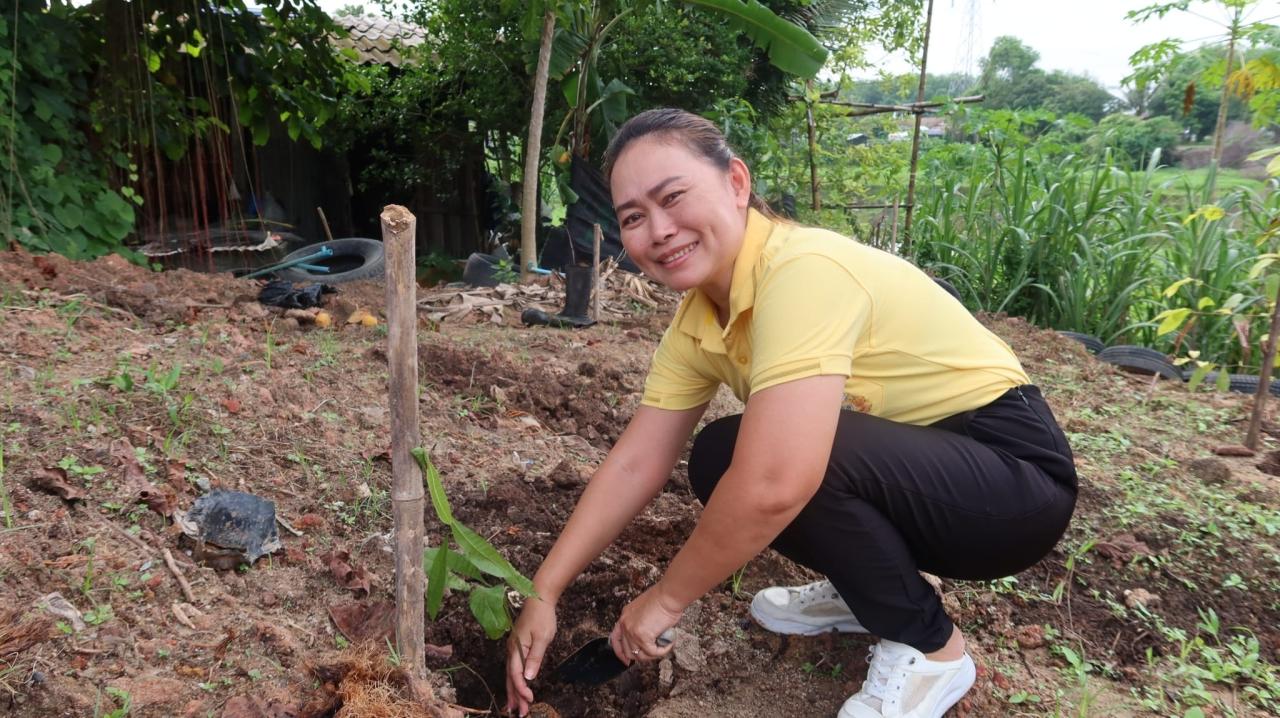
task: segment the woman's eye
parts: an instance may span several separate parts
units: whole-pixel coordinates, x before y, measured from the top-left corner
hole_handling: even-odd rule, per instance
[[[640,213],[633,213],[628,215],[627,215],[622,219],[621,226],[626,227],[631,225],[640,220]]]
[[[679,197],[683,195],[684,191],[677,191],[671,193],[664,198],[664,205],[669,205],[676,201]]]

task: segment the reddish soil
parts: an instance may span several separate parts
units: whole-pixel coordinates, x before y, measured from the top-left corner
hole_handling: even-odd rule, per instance
[[[331,301],[332,329],[304,326],[256,303],[257,283],[189,272],[152,273],[112,258],[86,264],[0,252],[0,368],[5,382],[0,421],[10,522],[0,528],[0,570],[9,604],[26,609],[57,591],[90,621],[79,631],[65,622],[9,656],[0,624],[0,713],[22,717],[105,715],[130,695],[132,716],[297,716],[320,704],[326,674],[314,671],[345,647],[330,611],[375,612],[392,592],[385,336],[379,329],[344,322],[358,308],[381,317],[381,285],[346,285]],[[1129,690],[1159,683],[1146,669],[1147,650],[1161,656],[1177,647],[1108,602],[1139,586],[1159,596],[1162,620],[1194,634],[1199,611],[1212,604],[1223,624],[1255,632],[1265,661],[1280,663],[1280,636],[1275,627],[1280,571],[1273,553],[1225,543],[1216,561],[1178,562],[1199,530],[1173,511],[1149,516],[1122,536],[1109,512],[1126,498],[1105,470],[1203,458],[1209,446],[1237,440],[1244,399],[1206,395],[1188,400],[1183,390],[1116,373],[1067,340],[1013,319],[986,316],[983,320],[1015,348],[1070,432],[1093,436],[1111,430],[1110,409],[1143,401],[1152,423],[1131,428],[1130,445],[1104,463],[1091,447],[1077,451],[1083,482],[1078,518],[1060,549],[1017,579],[1018,594],[991,585],[944,581],[945,599],[981,664],[979,685],[951,714],[955,716],[1010,716],[1007,697],[1022,689],[1050,696],[1064,662],[1046,651],[1043,625],[1054,627],[1097,662],[1118,715],[1146,714],[1126,702]],[[572,332],[494,323],[483,315],[422,327],[419,337],[422,433],[460,520],[491,540],[519,570],[531,575],[567,518],[582,487],[636,408],[647,362],[672,308],[669,301],[657,310]],[[688,610],[674,663],[642,666],[599,688],[570,688],[541,679],[535,687],[545,716],[831,715],[863,679],[866,639],[829,636],[789,640],[766,633],[746,619],[751,593],[768,585],[813,580],[808,573],[768,551],[749,565],[737,593],[727,584]],[[585,640],[608,632],[621,606],[653,582],[697,521],[698,508],[681,467],[654,503],[563,597],[559,634],[546,663],[552,666]],[[300,536],[281,529],[282,550],[238,571],[203,566],[185,551],[158,495],[184,511],[209,488],[241,489],[269,499]],[[433,692],[443,701],[487,711],[503,704],[502,643],[485,639],[461,596],[453,595],[426,628]],[[1201,467],[1254,505],[1276,505],[1276,487],[1246,459],[1219,459],[1227,468]],[[1207,405],[1223,420],[1204,425],[1196,442],[1184,441],[1187,400]],[[85,497],[68,501],[44,489],[50,470]],[[160,556],[171,550],[195,593],[190,602]],[[1069,570],[1067,553],[1090,539],[1096,545]],[[1251,591],[1222,594],[1231,574],[1246,578]],[[332,558],[345,550],[351,574],[335,578]],[[708,418],[736,410],[734,400],[721,396]],[[385,645],[386,622],[367,628],[376,645]],[[428,510],[429,541],[443,534]],[[175,366],[182,372],[168,389],[162,379]],[[46,614],[31,607],[27,622]]]

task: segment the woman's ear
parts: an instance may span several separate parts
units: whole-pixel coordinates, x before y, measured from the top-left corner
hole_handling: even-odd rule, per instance
[[[731,158],[728,170],[730,186],[733,192],[737,206],[742,210],[749,206],[752,189],[752,181],[749,168],[742,160],[735,156]]]

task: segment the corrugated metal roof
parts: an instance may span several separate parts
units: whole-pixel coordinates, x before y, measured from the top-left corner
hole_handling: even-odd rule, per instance
[[[388,64],[399,68],[405,61],[398,49],[423,45],[427,39],[425,30],[420,27],[390,19],[369,17],[343,16],[335,18],[335,22],[349,32],[349,38],[338,38],[334,43],[341,48],[352,48],[358,53],[360,64]]]

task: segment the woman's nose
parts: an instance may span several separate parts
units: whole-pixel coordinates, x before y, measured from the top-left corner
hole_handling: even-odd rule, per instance
[[[661,210],[652,212],[649,225],[651,233],[651,241],[655,243],[664,243],[676,235],[676,224],[670,214]]]

